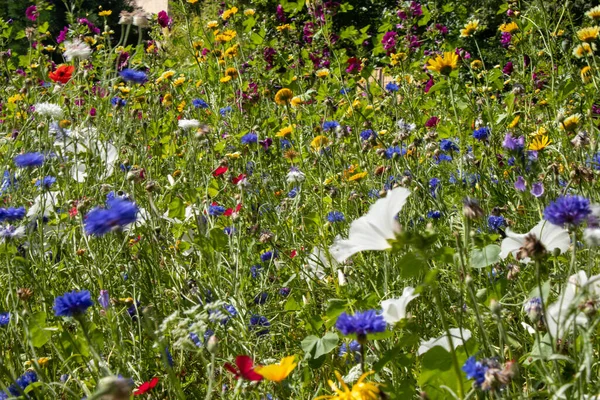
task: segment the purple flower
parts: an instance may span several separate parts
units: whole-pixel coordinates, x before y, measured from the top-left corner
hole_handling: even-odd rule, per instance
[[[36,21],[38,15],[37,11],[37,7],[35,5],[31,5],[26,9],[25,14],[28,19],[32,21]]]
[[[485,376],[488,369],[487,365],[485,365],[480,362],[476,361],[475,357],[471,356],[465,363],[461,369],[466,373],[467,379],[474,379],[476,387],[480,387],[485,380]]]
[[[537,198],[541,197],[544,193],[544,187],[542,182],[540,182],[532,184],[532,188],[530,192],[531,194]]]
[[[522,192],[523,191],[526,189],[526,183],[523,178],[522,176],[519,176],[515,182],[514,185],[515,189]]]
[[[503,48],[504,47],[505,48],[509,47],[512,37],[511,33],[507,32],[502,32],[501,35],[500,42]]]
[[[509,133],[508,132],[505,136],[503,143],[503,147],[508,150],[519,150],[523,149],[524,145],[524,137],[522,136],[515,138]]]
[[[241,137],[241,143],[247,145],[252,144],[256,144],[258,141],[258,136],[257,134],[253,132],[249,132]]]
[[[90,292],[86,290],[80,291],[75,291],[66,293],[62,296],[56,297],[55,300],[53,309],[56,316],[71,316],[83,314],[87,309],[93,305]]]
[[[0,222],[7,221],[12,222],[23,219],[27,215],[24,207],[13,208],[15,207],[10,207],[8,208],[0,208]]]
[[[426,120],[425,127],[429,128],[436,127],[440,120],[438,117],[434,116],[432,116],[427,121]]]
[[[165,28],[170,27],[172,22],[172,18],[169,17],[166,11],[163,10],[158,13],[157,21],[159,25],[163,28]]]
[[[573,225],[577,225],[584,221],[591,213],[590,201],[584,197],[567,195],[560,197],[545,208],[544,213],[544,219],[555,225],[562,226],[566,224]]]
[[[2,312],[4,313],[0,313],[0,326],[4,326],[8,324],[10,322],[11,316],[10,312]]]
[[[119,72],[119,74],[124,81],[130,81],[138,84],[142,84],[146,82],[147,80],[147,75],[145,72],[127,68]]]
[[[364,338],[367,334],[371,333],[384,332],[386,329],[386,323],[382,315],[377,314],[375,310],[368,310],[364,312],[357,312],[353,315],[350,315],[344,312],[338,318],[336,322],[336,327],[342,334],[346,335],[355,334],[361,338]]]
[[[388,51],[392,49],[396,46],[396,41],[397,33],[393,31],[389,31],[384,34],[384,35],[381,42],[383,44],[383,48]]]
[[[105,309],[106,309],[110,306],[110,302],[109,293],[107,290],[101,290],[98,299],[98,303]]]
[[[115,198],[107,202],[108,208],[94,208],[85,216],[84,225],[85,230],[88,235],[101,236],[115,229],[120,229],[127,225],[136,222],[138,209],[135,203],[119,198]]]
[[[488,227],[493,231],[497,231],[498,229],[504,225],[505,221],[504,217],[495,215],[490,215],[488,218]]]
[[[285,23],[286,21],[285,13],[282,5],[280,4],[279,4],[276,9],[276,14],[277,18],[280,23]]]
[[[58,43],[62,43],[66,38],[66,36],[69,30],[69,28],[70,27],[66,26],[59,32],[59,34],[56,39],[57,44]]]
[[[503,73],[507,75],[511,75],[514,69],[513,67],[513,63],[510,61],[508,61],[505,65],[503,69]]]
[[[14,162],[16,166],[20,168],[41,166],[44,162],[45,157],[42,153],[38,152],[34,152],[30,153],[26,153],[14,157]]]
[[[473,131],[473,136],[476,140],[483,141],[487,140],[491,133],[489,127],[483,127]]]

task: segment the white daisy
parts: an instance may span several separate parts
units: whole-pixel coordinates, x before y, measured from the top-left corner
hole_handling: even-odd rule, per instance
[[[47,116],[56,119],[63,117],[63,109],[58,105],[50,103],[44,102],[42,103],[38,103],[34,105],[35,113],[43,116]]]
[[[64,42],[65,50],[63,54],[67,62],[75,59],[86,59],[90,57],[92,53],[92,50],[88,44],[78,39],[73,40]]]

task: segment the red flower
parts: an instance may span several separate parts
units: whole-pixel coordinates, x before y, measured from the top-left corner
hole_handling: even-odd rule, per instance
[[[142,383],[133,394],[136,396],[141,395],[146,393],[152,389],[156,386],[159,380],[159,377],[155,377],[150,380],[150,381]]]
[[[232,178],[232,183],[236,185],[246,178],[246,174],[241,174],[236,177]]]
[[[242,378],[251,381],[260,381],[264,378],[256,372],[255,372],[252,359],[248,356],[244,355],[237,356],[235,361],[237,368],[229,363],[225,363],[224,367],[230,372],[235,375],[236,379]]]
[[[48,74],[50,79],[55,82],[59,82],[65,84],[70,80],[74,71],[75,67],[73,66],[62,64],[54,71]]]
[[[212,173],[214,177],[217,177],[224,174],[226,171],[227,173],[228,167],[226,166],[223,166],[219,167]]]
[[[222,214],[225,216],[231,216],[235,213],[236,214],[241,210],[242,204],[240,203],[234,208],[236,209],[230,208],[229,208]]]

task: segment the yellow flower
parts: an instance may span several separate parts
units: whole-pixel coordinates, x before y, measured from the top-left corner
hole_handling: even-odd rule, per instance
[[[277,132],[275,136],[277,137],[281,137],[281,138],[289,136],[293,131],[293,126],[291,125],[281,129]]]
[[[566,131],[574,131],[578,126],[580,122],[581,118],[581,114],[575,114],[573,115],[568,117],[564,119],[561,123],[561,129],[565,130]]]
[[[507,23],[509,24],[504,23],[500,25],[499,30],[502,32],[506,32],[511,33],[519,29],[517,24],[514,22]]]
[[[483,64],[481,60],[473,60],[470,65],[472,69],[477,70],[483,67]]]
[[[374,371],[370,371],[362,374],[352,388],[351,390],[344,381],[340,373],[336,371],[335,372],[336,377],[340,386],[339,388],[333,381],[329,380],[328,381],[330,388],[337,394],[333,395],[318,396],[315,400],[324,400],[328,399],[335,400],[376,400],[380,398],[380,391],[378,383],[368,382],[364,382],[365,378],[374,373]]]
[[[174,86],[176,86],[176,87],[181,85],[185,82],[186,78],[182,76],[180,76],[180,77],[173,81]]]
[[[183,112],[183,109],[184,111],[186,105],[186,101],[184,99],[177,107],[178,112]]]
[[[282,88],[276,93],[275,98],[275,102],[280,105],[285,105],[289,103],[293,97],[293,94],[291,90],[287,88]]]
[[[244,15],[247,16],[251,16],[255,15],[255,10],[253,9],[247,9],[244,11]]]
[[[199,1],[197,0],[187,0],[187,2],[191,4],[194,4]]]
[[[236,68],[227,68],[225,72],[225,75],[233,78],[237,76],[238,74],[238,72]]]
[[[172,95],[169,93],[168,93],[163,97],[162,104],[164,106],[168,106],[172,105],[173,99]]]
[[[71,121],[67,120],[68,119],[64,119],[60,121],[59,122],[59,127],[64,129],[69,127],[70,125],[71,127]]]
[[[295,356],[289,356],[282,359],[279,364],[273,364],[265,366],[259,366],[255,367],[255,371],[266,379],[270,381],[277,382],[281,382],[293,371],[297,364],[295,361]]]
[[[596,20],[600,19],[600,6],[596,6],[586,12],[586,16],[594,20]]]
[[[218,22],[214,20],[213,21],[209,21],[207,24],[207,28],[212,29],[216,28],[218,26]]]
[[[319,135],[312,139],[311,144],[310,144],[313,149],[313,150],[318,151],[325,147],[329,145],[330,141],[326,136],[322,135]]]
[[[298,96],[296,96],[291,99],[291,103],[292,107],[298,107],[304,103],[304,101]]]
[[[126,94],[130,93],[131,89],[130,87],[129,87],[122,86],[118,87],[118,89],[122,94]]]
[[[285,24],[276,27],[276,30],[281,33],[282,32],[290,31],[291,29],[291,25],[289,24]]]
[[[517,115],[508,126],[510,130],[516,127],[519,122],[521,116]]]
[[[366,177],[369,174],[366,172],[362,172],[353,175],[348,178],[348,181],[358,181]]]
[[[237,7],[233,7],[229,9],[224,11],[221,16],[221,18],[225,21],[227,21],[230,17],[234,15],[238,12],[238,8]]]
[[[232,77],[230,76],[225,76],[221,78],[220,77],[220,82],[222,83],[226,83],[232,80]]]
[[[235,152],[233,153],[227,153],[225,156],[228,158],[235,159],[239,159],[241,155],[241,153],[239,152]]]
[[[536,136],[532,141],[529,146],[529,150],[536,151],[540,151],[544,149],[550,144],[553,142],[548,138],[547,134],[541,136]]]
[[[319,78],[323,78],[329,76],[330,72],[329,69],[325,68],[323,68],[316,71],[316,76]]]
[[[592,71],[590,66],[586,66],[582,68],[580,72],[580,76],[584,84],[585,84],[589,83],[592,79]]]
[[[99,16],[104,17],[109,16],[113,13],[112,12],[111,10],[103,10],[98,13]]]
[[[576,46],[573,51],[573,55],[577,58],[581,58],[585,56],[591,56],[596,49],[596,44],[594,43],[590,44],[585,42]]]
[[[583,42],[585,42],[590,43],[595,41],[598,37],[600,33],[600,27],[596,26],[592,26],[594,27],[588,27],[580,29],[577,33],[578,38]]]
[[[9,97],[7,101],[8,101],[9,104],[14,104],[18,101],[20,101],[24,99],[23,95],[22,95],[18,93],[14,95]]]
[[[237,56],[238,52],[239,44],[236,44],[228,48],[224,51],[224,56],[230,57],[234,57]]]
[[[479,24],[479,20],[475,19],[470,21],[465,25],[464,29],[461,30],[461,37],[469,37],[477,31]]]
[[[429,59],[428,62],[429,66],[426,68],[431,71],[437,72],[444,75],[449,75],[453,70],[457,68],[458,56],[455,52],[445,52],[443,57],[438,54],[435,59]]]
[[[396,66],[397,65],[401,62],[407,59],[407,54],[403,52],[398,52],[400,53],[391,54],[390,59],[390,63],[392,66]]]
[[[158,84],[165,80],[167,80],[173,77],[175,73],[174,71],[170,70],[165,72],[160,76],[160,77],[156,79],[156,83]]]

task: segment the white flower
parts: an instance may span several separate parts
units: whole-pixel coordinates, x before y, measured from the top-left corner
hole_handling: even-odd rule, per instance
[[[451,348],[450,342],[446,333],[443,334],[443,335],[437,338],[433,338],[427,341],[422,341],[420,346],[417,352],[419,356],[425,353],[434,347],[439,346],[450,352],[452,347]],[[472,335],[471,331],[464,329],[462,331],[458,328],[451,328],[449,331],[452,338],[452,344],[455,349],[459,346],[463,345],[470,339]]]
[[[44,102],[42,103],[38,103],[34,105],[35,113],[44,116],[46,116],[57,119],[63,117],[63,110],[60,106],[50,103]]]
[[[593,247],[595,247],[600,246],[600,228],[586,228],[583,232],[584,240],[588,246]]]
[[[133,25],[138,27],[140,28],[144,28],[149,26],[148,16],[144,13],[139,13],[134,15],[133,14],[133,19],[132,21]]]
[[[58,192],[44,192],[36,197],[33,204],[29,209],[27,213],[27,217],[40,216],[48,216],[57,204]]]
[[[342,262],[354,254],[366,250],[385,250],[392,247],[388,241],[393,240],[400,231],[400,225],[396,219],[398,212],[402,209],[411,191],[401,187],[399,187],[390,191],[385,198],[377,200],[370,208],[367,214],[352,222],[350,227],[348,239],[342,239],[338,237],[330,248],[330,252],[338,262]]]
[[[551,252],[555,249],[559,249],[561,253],[567,251],[570,245],[570,240],[568,232],[561,227],[550,223],[544,220],[542,220],[526,234],[519,234],[512,232],[508,227],[506,231],[506,238],[502,240],[500,258],[505,259],[510,253],[517,259],[517,254],[524,245],[528,235],[532,235],[541,242],[547,251]],[[531,260],[528,256],[519,261],[528,264]]]
[[[86,59],[90,57],[92,53],[92,50],[88,44],[78,39],[74,39],[73,41],[64,41],[65,48],[65,52],[63,54],[66,60],[66,61],[70,61],[75,58],[80,59]]]
[[[21,226],[17,227],[10,225],[7,226],[0,229],[0,237],[1,237],[3,241],[14,239],[18,239],[24,237],[25,235],[25,227]]]
[[[406,317],[406,308],[409,302],[419,296],[419,294],[413,294],[415,290],[413,287],[407,287],[403,289],[403,293],[401,297],[396,299],[390,299],[382,301],[381,306],[383,310],[383,316],[385,320],[388,324],[395,324]]]
[[[183,130],[188,130],[196,128],[198,128],[200,125],[199,121],[195,119],[182,119],[178,121],[178,127],[182,129]]]
[[[70,171],[72,178],[76,181],[80,183],[84,182],[86,179],[88,174],[86,172],[87,168],[85,164],[83,163],[75,163],[72,167]]]
[[[578,307],[583,299],[581,295],[586,294],[596,299],[600,293],[600,275],[591,276],[588,280],[587,274],[583,271],[580,271],[576,274],[570,276],[565,289],[562,292],[557,301],[546,308],[545,322],[548,329],[554,339],[562,339],[567,333],[571,332],[575,325],[580,326],[586,326],[588,321],[584,313],[580,311]]]
[[[329,271],[338,269],[338,264],[332,259],[328,256],[327,251],[319,247],[314,247],[311,253],[308,258],[308,264],[306,270],[306,280],[314,279],[319,280],[324,280],[327,275]]]
[[[292,168],[288,173],[286,179],[288,183],[292,183],[303,182],[305,179],[305,174],[296,168]]]

